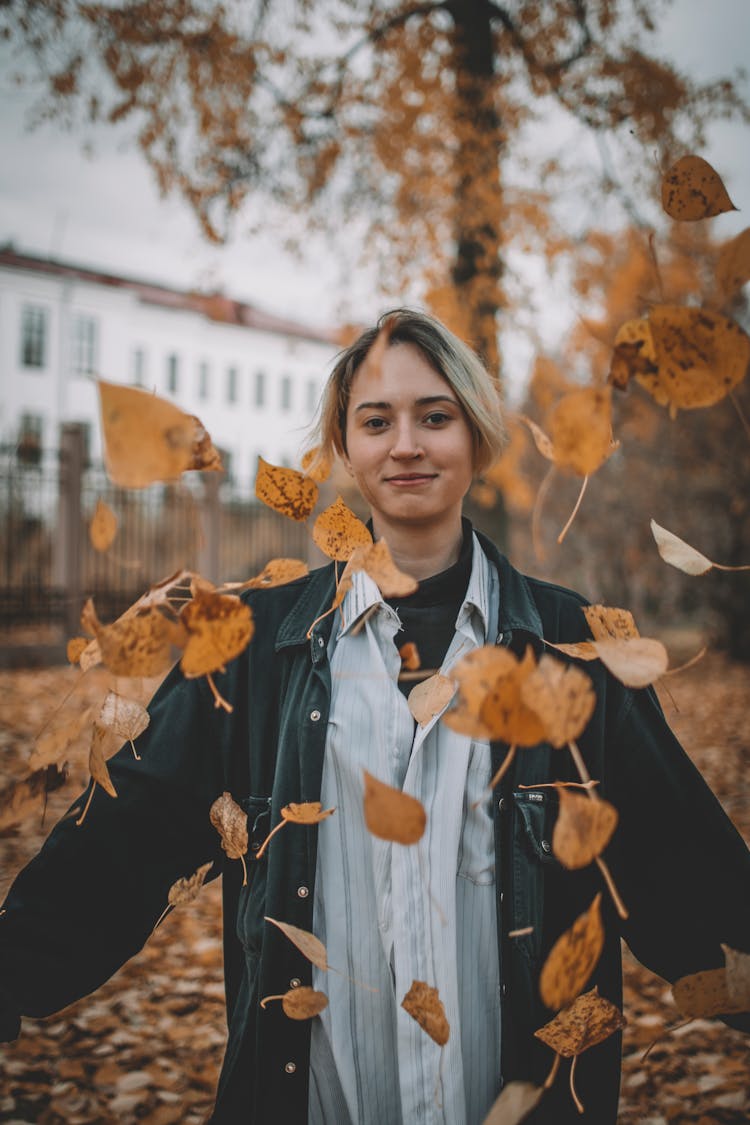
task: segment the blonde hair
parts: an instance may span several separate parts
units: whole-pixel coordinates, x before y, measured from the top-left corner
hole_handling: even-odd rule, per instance
[[[498,386],[477,354],[436,319],[422,312],[406,308],[398,308],[382,314],[376,325],[364,331],[357,340],[338,355],[323,392],[317,420],[311,436],[311,445],[317,446],[315,462],[322,462],[346,453],[346,419],[353,379],[381,331],[387,335],[387,347],[405,343],[415,346],[436,371],[448,382],[462,406],[472,433],[474,473],[481,474],[500,456],[506,438]]]

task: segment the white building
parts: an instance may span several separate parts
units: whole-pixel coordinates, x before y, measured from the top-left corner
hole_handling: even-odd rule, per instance
[[[192,293],[23,254],[8,246],[0,248],[0,445],[31,449],[56,447],[62,422],[82,422],[86,428],[91,459],[102,456],[95,378],[145,387],[174,400],[182,409],[199,417],[222,452],[229,475],[242,487],[253,483],[258,454],[275,464],[295,465],[336,349],[334,335],[283,319],[219,294]]]

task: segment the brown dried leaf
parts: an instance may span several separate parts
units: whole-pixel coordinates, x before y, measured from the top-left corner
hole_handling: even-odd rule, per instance
[[[707,573],[714,565],[712,561],[678,537],[659,525],[652,518],[650,525],[660,555],[664,561],[687,574],[695,576]]]
[[[33,814],[41,815],[45,806],[47,794],[61,788],[67,780],[67,770],[56,765],[50,765],[35,771],[19,781],[12,781],[0,790],[0,833],[6,830]]]
[[[721,248],[716,265],[716,278],[717,284],[724,298],[729,298],[739,291],[750,279],[750,227],[744,230],[733,239],[725,243]]]
[[[712,405],[725,397],[745,376],[750,358],[750,339],[737,323],[710,309],[674,306],[657,306],[652,309],[649,320],[657,358],[657,372],[653,374],[640,374],[635,377],[659,404],[668,406],[673,417],[678,408],[693,409]]]
[[[285,935],[312,964],[324,971],[329,969],[326,950],[322,942],[311,933],[295,926],[266,916],[265,920],[271,923],[281,930]]]
[[[511,1081],[505,1086],[481,1125],[519,1125],[538,1104],[544,1092],[544,1088],[525,1081]]]
[[[697,221],[737,209],[732,202],[720,177],[713,167],[702,158],[694,155],[686,155],[679,159],[664,175],[661,187],[662,206],[669,216],[678,221]]]
[[[571,643],[555,643],[547,641],[545,643],[553,649],[571,657],[585,661],[589,661],[597,659],[597,653],[593,643],[590,641]]]
[[[405,597],[415,592],[419,585],[417,580],[400,570],[394,562],[385,539],[381,539],[370,546],[358,549],[362,552],[362,568],[367,572],[376,584],[384,597]]]
[[[656,351],[648,320],[644,318],[628,320],[618,331],[615,338],[609,376],[609,382],[620,390],[626,390],[631,378],[638,375],[654,375],[658,370]]]
[[[320,447],[316,446],[305,453],[302,458],[301,463],[301,468],[304,474],[308,476],[317,483],[322,483],[329,478],[333,465],[331,458],[321,456]]]
[[[559,814],[554,827],[552,841],[553,852],[564,866],[572,870],[586,866],[602,852],[611,838],[618,821],[617,809],[604,799],[592,800],[561,787],[558,791],[560,803]]]
[[[423,836],[426,824],[426,813],[421,803],[415,798],[382,782],[364,769],[364,790],[363,805],[365,822],[369,831],[376,837],[406,845],[414,844]]]
[[[535,1036],[563,1057],[569,1058],[575,1056],[605,1040],[612,1034],[624,1027],[626,1022],[620,1010],[610,1002],[598,994],[598,987],[576,998],[573,1004],[559,1012],[553,1019],[535,1032]]]
[[[603,640],[593,642],[600,660],[614,676],[628,687],[641,688],[649,685],[665,673],[668,667],[668,654],[663,644],[655,639],[638,637],[629,639]]]
[[[172,906],[186,904],[195,900],[204,884],[207,873],[213,865],[213,861],[209,861],[198,868],[191,876],[180,878],[173,883],[168,893],[168,903]]]
[[[258,575],[242,583],[226,583],[221,589],[241,591],[245,589],[268,588],[287,584],[307,575],[309,571],[308,565],[300,560],[288,558],[276,558],[269,561]]]
[[[622,638],[626,639],[640,636],[639,632],[632,614],[629,610],[599,605],[583,606],[583,612],[593,637],[596,641],[601,640]]]
[[[454,681],[437,672],[427,679],[415,685],[408,697],[408,704],[410,712],[419,725],[424,727],[437,715],[443,711],[455,694],[456,688]]]
[[[604,942],[604,933],[600,911],[601,893],[598,893],[587,911],[580,915],[573,924],[554,944],[541,970],[539,985],[542,999],[548,1008],[558,1010],[571,1003],[584,987],[600,957]]]
[[[519,419],[529,428],[538,451],[541,455],[551,462],[555,462],[555,453],[552,441],[536,422],[525,415],[519,415]]]
[[[402,664],[402,669],[411,671],[415,671],[420,668],[421,662],[417,646],[414,642],[407,642],[398,649]]]
[[[538,717],[544,732],[542,737],[558,748],[577,738],[588,722],[596,706],[596,698],[590,677],[575,666],[564,664],[545,653],[535,670],[522,685],[521,694],[524,702]]]
[[[118,521],[116,516],[109,506],[99,497],[89,528],[89,539],[94,549],[100,552],[106,551],[111,545],[117,533]]]
[[[259,456],[255,487],[256,496],[264,503],[274,510],[297,521],[304,521],[309,517],[318,499],[318,487],[314,480],[299,471],[270,464]]]
[[[402,1007],[423,1029],[439,1046],[444,1046],[449,1038],[450,1028],[438,990],[422,981],[414,980],[411,987],[401,1002]]]
[[[195,426],[190,464],[186,467],[190,470],[205,471],[218,471],[223,472],[224,468],[220,454],[213,444],[209,434],[198,417],[190,416]]]
[[[750,954],[733,949],[722,943],[722,949],[725,955],[725,968],[727,984],[727,989],[730,1001],[734,1005],[741,1005],[743,1011],[750,1011]]]
[[[117,792],[111,780],[106,763],[104,751],[105,745],[108,739],[108,732],[106,728],[98,725],[95,721],[93,729],[89,756],[89,769],[92,779],[108,793],[113,798],[117,798]]]
[[[611,393],[607,387],[586,387],[567,393],[557,404],[550,417],[549,426],[554,461],[558,466],[569,469],[581,476],[587,476],[596,471],[609,457],[619,444],[613,441],[611,418]]]
[[[95,634],[99,647],[102,661],[115,675],[130,677],[145,677],[156,676],[165,671],[172,662],[171,652],[173,645],[179,645],[183,638],[183,631],[179,624],[154,607],[135,612],[127,612],[110,625],[101,625],[94,609],[93,602],[89,598],[82,612],[82,624]]]
[[[312,1018],[317,1015],[328,1006],[328,997],[323,993],[315,990],[308,986],[299,986],[289,990],[283,995],[263,997],[260,1002],[260,1006],[265,1009],[268,1002],[272,1000],[281,1000],[283,1009],[288,1018],[299,1020],[304,1020]]]
[[[78,663],[82,654],[88,646],[89,642],[86,638],[80,637],[74,637],[68,641],[66,649],[66,656],[70,664]]]
[[[732,1000],[729,991],[729,985],[726,969],[722,967],[690,974],[676,980],[672,987],[674,1002],[685,1018],[711,1018],[718,1015],[744,1012],[748,1006],[744,1003],[737,1003]]]
[[[304,802],[302,803],[291,803],[281,808],[281,815],[284,820],[297,824],[308,825],[316,824],[334,814],[335,808],[323,810],[320,802]]]
[[[225,664],[240,654],[248,645],[255,630],[250,607],[235,597],[196,589],[194,599],[185,605],[181,617],[189,636],[180,663],[184,675],[189,678],[224,670]]]
[[[535,664],[533,654],[529,648],[520,663],[509,649],[491,645],[480,647],[461,659],[451,670],[451,676],[458,684],[454,707],[443,716],[442,721],[452,729],[477,737],[502,739],[510,744],[527,746],[537,744],[544,736],[543,726],[534,712],[528,708],[522,698],[521,686],[533,671]]]
[[[318,515],[312,530],[312,537],[317,546],[327,557],[341,561],[347,561],[356,547],[372,545],[372,536],[365,525],[338,496],[335,501]]]
[[[110,479],[117,485],[127,488],[143,488],[156,481],[175,481],[186,470],[191,468],[196,454],[205,441],[205,430],[195,418],[185,413],[172,403],[141,389],[98,380],[106,467]]]
[[[149,726],[150,718],[148,713],[137,701],[125,698],[110,690],[103,702],[97,722],[102,726],[110,729],[123,739],[134,741]]]
[[[225,791],[211,806],[209,815],[212,824],[219,833],[221,838],[222,848],[230,859],[239,859],[247,853],[248,845],[247,816],[240,806],[234,801],[229,792]]]
[[[61,762],[71,746],[92,721],[94,712],[92,707],[88,706],[72,718],[61,724],[50,723],[39,736],[35,742],[28,762],[30,769],[35,771],[54,763]]]

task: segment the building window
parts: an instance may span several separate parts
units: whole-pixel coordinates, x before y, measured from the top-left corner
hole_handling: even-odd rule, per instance
[[[318,405],[318,385],[317,380],[309,379],[307,382],[306,392],[307,404],[307,412],[310,414],[314,414]]]
[[[47,330],[47,309],[34,305],[25,305],[22,309],[21,332],[21,363],[23,367],[42,368],[46,366]]]
[[[43,450],[43,418],[39,414],[23,412],[20,419],[17,448],[17,457],[20,462],[31,465],[40,463]]]
[[[140,348],[135,348],[132,353],[132,368],[131,375],[133,385],[137,387],[144,387],[146,380],[146,354],[144,349]]]
[[[291,409],[292,403],[292,381],[290,375],[284,375],[280,381],[280,405],[282,410],[287,411]]]
[[[167,391],[172,394],[177,394],[179,387],[179,363],[178,356],[173,353],[167,356]]]
[[[265,405],[266,393],[266,377],[265,372],[258,370],[255,375],[255,405],[261,407]]]
[[[197,388],[198,398],[204,401],[209,398],[210,388],[210,374],[208,362],[202,361],[198,367],[198,384]]]
[[[238,373],[236,367],[231,367],[227,369],[226,396],[228,402],[233,403],[237,401],[238,389]]]
[[[89,315],[78,314],[73,318],[72,329],[72,369],[74,373],[84,375],[94,374],[97,366],[97,320]]]

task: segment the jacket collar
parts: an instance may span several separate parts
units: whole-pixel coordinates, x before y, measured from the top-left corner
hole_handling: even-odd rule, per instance
[[[500,581],[500,606],[498,624],[498,643],[508,643],[513,634],[525,634],[540,645],[543,634],[541,619],[525,576],[515,569],[490,539],[480,532],[476,531],[482,549],[497,569]],[[308,635],[314,622],[331,606],[335,592],[334,563],[310,572],[300,595],[282,622],[276,637],[276,650],[295,645],[302,645],[311,639]],[[332,628],[334,613],[329,613],[315,625],[312,639],[322,638],[326,645]]]

